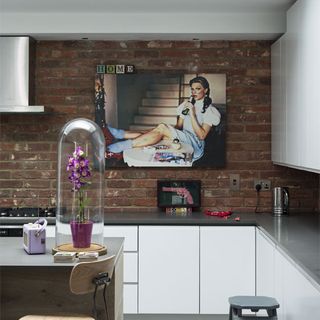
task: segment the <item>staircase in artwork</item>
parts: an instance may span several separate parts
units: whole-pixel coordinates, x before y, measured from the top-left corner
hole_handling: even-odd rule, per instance
[[[175,125],[177,117],[176,114],[177,108],[179,104],[179,78],[173,77],[167,78],[159,78],[154,82],[149,85],[137,113],[134,118],[134,123],[130,125],[130,130],[147,130],[153,128],[161,123]]]

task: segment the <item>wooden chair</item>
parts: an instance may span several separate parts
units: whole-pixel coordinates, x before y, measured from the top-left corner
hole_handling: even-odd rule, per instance
[[[105,259],[91,262],[82,262],[75,265],[72,270],[70,275],[69,284],[70,291],[74,294],[79,295],[90,293],[93,293],[93,317],[82,315],[28,315],[21,318],[18,320],[80,320],[78,319],[87,320],[96,320],[97,318],[96,296],[98,289],[103,288],[103,298],[105,311],[108,320],[109,318],[106,299],[106,289],[110,282],[113,274],[115,257],[114,255]]]

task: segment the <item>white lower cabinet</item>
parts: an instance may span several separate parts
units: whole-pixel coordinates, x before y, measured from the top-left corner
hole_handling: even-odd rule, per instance
[[[125,314],[137,314],[138,302],[137,294],[138,290],[138,226],[104,226],[104,237],[124,237],[124,279],[123,302],[123,310]]]
[[[199,226],[139,226],[139,313],[152,314],[199,314]]]
[[[104,237],[123,237],[125,238],[124,243],[124,252],[137,252],[138,248],[138,226],[117,226],[111,225],[113,226],[104,226]]]
[[[277,254],[281,266],[282,276],[282,291],[283,311],[279,320],[301,320],[320,319],[320,293],[304,275],[294,264],[281,254]]]
[[[138,281],[138,253],[136,252],[124,252],[124,282],[127,283],[137,283]]]
[[[210,227],[200,227],[200,314],[227,314],[229,310],[228,297],[236,295],[255,295],[255,227],[245,226],[230,226],[214,226]]]
[[[124,297],[123,295],[124,301],[124,313],[127,314],[137,314],[138,310],[137,311],[138,301],[138,284],[130,284],[126,283],[125,285],[124,283]]]
[[[276,245],[266,238],[262,232],[258,230],[257,235],[257,295],[267,295],[275,297],[280,305],[278,312],[278,320],[303,320],[320,319],[320,292],[304,274],[294,262],[278,249]]]
[[[256,249],[256,285],[257,295],[265,296],[269,296],[273,297],[278,298],[275,292],[275,282],[270,279],[275,279],[275,246],[273,242],[264,235],[262,233],[260,230],[257,230]]]
[[[55,237],[55,225],[47,225],[46,230],[46,237]]]
[[[250,226],[116,226],[105,226],[104,231],[104,236],[117,237],[124,237],[124,314],[227,314],[229,310],[228,297],[236,295],[263,295],[275,297],[279,301],[278,320],[303,320],[320,319],[320,289],[305,274],[263,231]],[[46,231],[49,237],[52,233],[54,228],[50,228]]]

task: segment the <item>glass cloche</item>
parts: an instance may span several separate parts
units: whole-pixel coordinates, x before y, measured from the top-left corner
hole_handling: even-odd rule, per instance
[[[103,251],[104,202],[105,140],[102,131],[96,123],[90,120],[82,118],[78,118],[67,123],[62,129],[59,136],[58,147],[57,188],[56,234],[56,247],[53,251]]]

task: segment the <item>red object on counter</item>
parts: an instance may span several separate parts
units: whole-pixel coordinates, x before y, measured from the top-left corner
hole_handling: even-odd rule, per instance
[[[213,211],[206,209],[204,212],[204,214],[211,216],[223,217],[227,217],[231,215],[232,213],[232,211]]]

